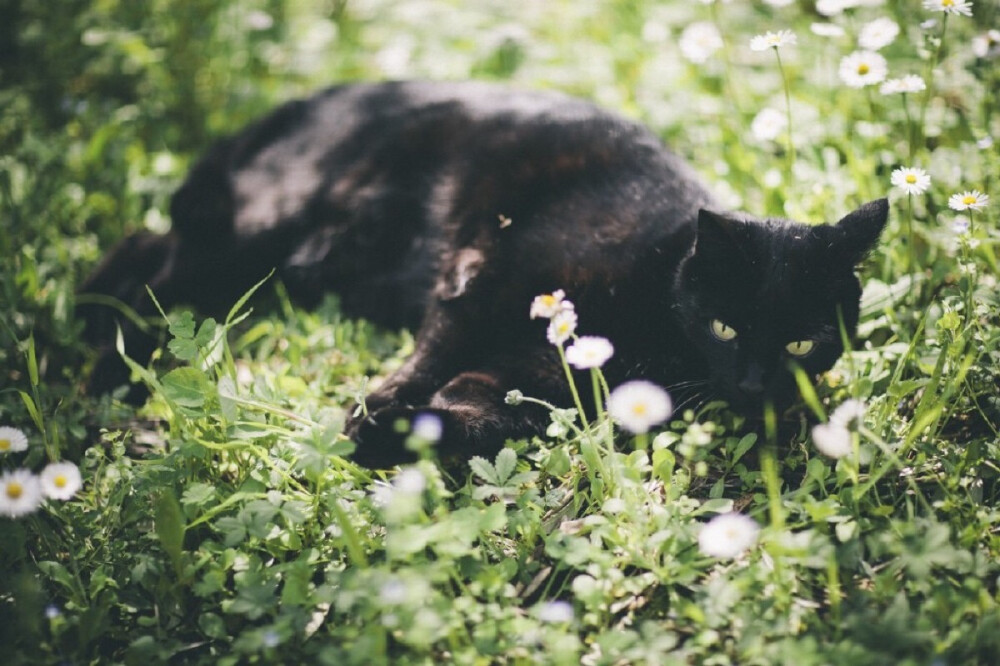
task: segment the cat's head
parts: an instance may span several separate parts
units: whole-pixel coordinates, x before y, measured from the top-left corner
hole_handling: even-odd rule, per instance
[[[797,393],[791,364],[799,364],[811,377],[829,369],[843,352],[841,323],[849,337],[854,334],[858,319],[861,288],[853,269],[875,245],[887,220],[888,203],[884,198],[864,205],[833,225],[808,226],[780,219],[757,220],[741,214],[700,211],[695,246],[680,267],[674,287],[678,312],[687,335],[704,356],[716,392],[738,409],[756,412],[767,398],[780,408],[788,406]]]

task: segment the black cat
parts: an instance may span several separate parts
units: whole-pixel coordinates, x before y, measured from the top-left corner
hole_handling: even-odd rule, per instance
[[[439,416],[443,427],[438,453],[468,456],[494,451],[507,439],[542,432],[549,416],[537,406],[504,404],[510,389],[568,407],[567,383],[554,346],[546,340],[545,322],[528,318],[533,296],[562,289],[575,304],[581,333],[606,336],[616,351],[604,369],[611,385],[641,377],[671,388],[679,401],[723,397],[742,410],[758,410],[766,398],[783,407],[795,396],[791,360],[813,375],[829,369],[842,352],[840,324],[852,335],[857,322],[860,287],[852,269],[876,243],[888,215],[885,199],[868,203],[833,225],[812,226],[721,212],[688,167],[645,128],[580,100],[550,92],[525,92],[487,84],[389,83],[344,85],[284,106],[232,137],[218,142],[193,169],[170,203],[173,230],[167,235],[138,234],[121,242],[81,289],[114,296],[145,316],[153,313],[144,285],[149,285],[165,308],[182,302],[208,311],[225,308],[274,267],[293,298],[308,306],[329,289],[340,294],[345,312],[389,326],[418,327],[416,350],[402,367],[366,398],[367,414],[352,419],[347,431],[358,445],[355,459],[369,466],[387,466],[409,458],[397,422],[428,411]],[[91,379],[94,390],[109,390],[128,378],[119,358],[107,347]],[[114,330],[113,311],[89,305],[83,313],[91,340],[109,346]],[[144,362],[155,342],[126,324],[127,351]]]

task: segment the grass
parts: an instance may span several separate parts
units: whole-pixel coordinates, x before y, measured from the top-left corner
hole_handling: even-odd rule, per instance
[[[30,449],[0,458],[4,471],[66,459],[79,463],[85,484],[77,496],[17,519],[0,518],[0,621],[8,663],[553,663],[860,664],[995,663],[1000,653],[998,495],[1000,351],[996,200],[972,214],[972,235],[957,237],[951,226],[964,215],[946,207],[950,194],[975,188],[994,196],[1000,156],[987,137],[999,135],[996,61],[974,55],[970,38],[998,24],[997,6],[974,1],[974,17],[943,16],[900,0],[832,16],[843,37],[816,36],[812,3],[552,3],[156,1],[153,5],[69,0],[56,4],[16,3],[0,29],[0,255],[0,423],[26,431]],[[884,243],[863,267],[863,317],[855,347],[814,388],[806,377],[800,425],[790,432],[758,431],[718,405],[680,414],[648,439],[613,434],[603,418],[578,431],[571,412],[555,411],[549,437],[511,444],[495,459],[439,465],[430,458],[399,474],[374,473],[351,464],[340,429],[368,378],[390,373],[412,348],[412,337],[341,317],[333,297],[313,313],[295,309],[273,280],[261,287],[266,303],[238,304],[225,322],[170,312],[161,355],[150,369],[135,368],[154,390],[141,410],[80,392],[94,354],[79,343],[74,288],[113,241],[138,228],[165,229],[168,195],[207,143],[277,103],[333,81],[394,77],[506,79],[578,93],[644,121],[691,161],[729,206],[813,222],[834,221],[863,201],[888,194],[894,206]],[[896,19],[902,33],[882,52],[893,77],[915,72],[927,78],[927,93],[903,97],[844,87],[836,73],[862,25],[881,15]],[[755,546],[732,560],[702,555],[697,538],[709,517],[732,510],[748,515],[762,528]],[[822,419],[851,397],[868,406],[849,455],[835,461],[816,453],[807,419]],[[676,47],[681,30],[696,20],[716,24],[726,45],[701,64],[687,62]],[[928,169],[930,191],[911,198],[890,187],[890,172],[901,165]],[[780,28],[795,31],[799,44],[775,54],[748,50],[751,36]],[[751,121],[766,106],[795,118],[775,139],[755,139]]]

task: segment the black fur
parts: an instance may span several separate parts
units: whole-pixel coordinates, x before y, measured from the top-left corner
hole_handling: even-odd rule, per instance
[[[783,346],[796,339],[814,338],[817,349],[799,362],[812,374],[827,370],[841,353],[838,310],[850,334],[856,326],[860,288],[852,269],[877,240],[888,214],[885,200],[869,203],[836,225],[815,227],[717,212],[712,199],[687,166],[643,127],[573,98],[549,92],[525,92],[483,84],[388,83],[339,86],[286,106],[215,146],[194,168],[171,202],[172,232],[163,236],[143,234],[122,241],[81,290],[113,295],[143,314],[151,314],[147,282],[166,308],[183,302],[207,311],[225,307],[274,267],[296,300],[313,305],[328,289],[340,293],[345,311],[386,325],[418,328],[416,352],[366,400],[370,416],[351,421],[348,432],[358,444],[357,460],[372,466],[390,465],[410,457],[394,424],[424,411],[440,415],[444,429],[439,452],[467,456],[495,451],[505,439],[541,432],[548,416],[536,407],[503,403],[511,388],[564,406],[570,401],[556,351],[545,339],[545,322],[527,317],[532,297],[562,288],[576,305],[581,332],[611,338],[617,351],[605,369],[611,385],[639,377],[702,395],[719,395],[752,410],[768,395],[782,404],[794,394]],[[113,324],[111,311],[90,306],[83,312],[92,341],[109,346]],[[124,368],[108,350],[92,378],[93,390],[107,390],[125,381]],[[154,343],[134,329],[125,331],[129,354],[148,359]],[[737,340],[722,344],[709,331],[711,319],[720,319],[740,331]]]

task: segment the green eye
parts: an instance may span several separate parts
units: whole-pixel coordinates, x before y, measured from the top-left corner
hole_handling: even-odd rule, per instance
[[[710,329],[715,338],[721,341],[727,342],[737,338],[737,331],[720,320],[716,319],[712,319],[710,326]]]
[[[785,348],[789,354],[795,357],[804,357],[811,353],[814,348],[815,344],[812,340],[800,340],[788,343]]]

